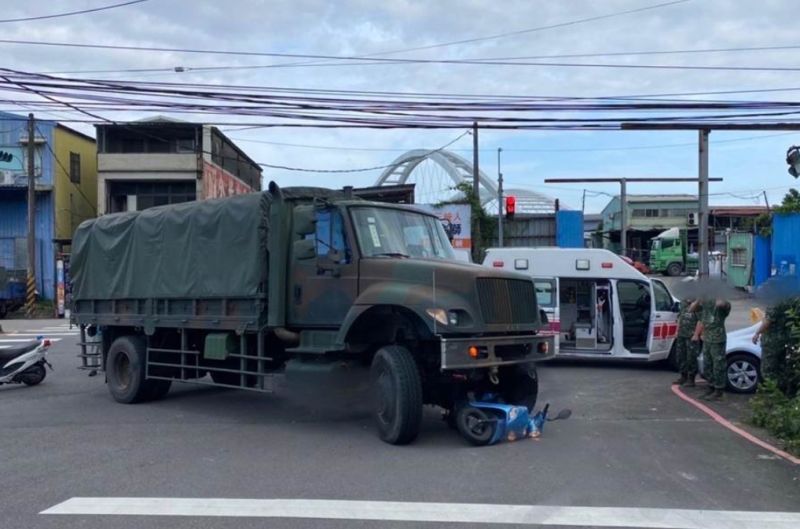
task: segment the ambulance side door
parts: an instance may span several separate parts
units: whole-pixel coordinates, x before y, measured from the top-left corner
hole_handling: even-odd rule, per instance
[[[651,355],[656,355],[666,357],[669,353],[672,345],[677,335],[677,314],[674,310],[675,306],[672,296],[664,283],[657,279],[651,279],[652,294],[651,298],[653,306],[648,341],[648,346]]]

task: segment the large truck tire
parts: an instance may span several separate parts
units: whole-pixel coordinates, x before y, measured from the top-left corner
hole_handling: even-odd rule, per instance
[[[146,380],[145,376],[146,368],[146,344],[144,338],[140,336],[124,336],[116,339],[110,346],[106,363],[107,382],[111,395],[117,402],[129,404],[152,399],[156,393],[153,388],[164,386],[156,383],[163,381]]]
[[[666,275],[672,277],[676,277],[682,274],[683,267],[679,262],[674,262],[669,264],[666,271]]]
[[[421,427],[423,400],[421,379],[417,365],[409,350],[401,346],[394,345],[384,347],[378,350],[373,359],[370,372],[370,379],[375,401],[374,406],[375,420],[380,438],[387,443],[397,445],[410,444],[418,435]]]
[[[516,405],[525,405],[531,413],[534,410],[538,396],[538,373],[535,364],[525,364],[504,367],[500,368],[499,377],[498,391],[501,397],[506,403]]]

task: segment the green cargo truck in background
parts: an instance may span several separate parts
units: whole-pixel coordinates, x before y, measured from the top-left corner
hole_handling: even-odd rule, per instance
[[[652,238],[651,243],[649,266],[652,273],[660,273],[670,276],[677,276],[683,273],[697,270],[698,264],[698,256],[688,253],[687,230],[677,228],[671,228]]]
[[[444,228],[435,216],[411,207],[355,199],[349,192],[310,188],[280,188],[272,182],[267,192],[162,207],[101,217],[81,224],[72,240],[73,320],[80,326],[83,368],[104,371],[109,391],[118,402],[133,403],[165,397],[173,381],[192,382],[271,392],[276,374],[346,365],[369,369],[375,419],[381,439],[394,444],[410,443],[419,433],[423,404],[435,404],[451,411],[473,393],[492,392],[511,402],[534,405],[539,387],[534,362],[552,356],[554,338],[537,334],[541,324],[533,283],[528,277],[455,261]]]

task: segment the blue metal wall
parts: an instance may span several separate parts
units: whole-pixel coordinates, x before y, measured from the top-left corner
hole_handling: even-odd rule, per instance
[[[774,214],[773,219],[772,256],[772,265],[774,273],[778,275],[798,274],[797,266],[800,264],[800,214]]]
[[[772,255],[771,250],[771,242],[769,237],[760,236],[756,236],[754,242],[754,260],[753,264],[754,270],[754,286],[757,287],[766,281],[771,275],[771,259]]]
[[[0,150],[12,153],[15,157],[10,162],[0,163],[0,170],[4,173],[0,179],[0,265],[12,270],[26,268],[27,256],[25,251],[27,234],[27,162],[25,145],[20,143],[21,138],[27,138],[27,120],[23,117],[0,112]],[[52,145],[54,126],[53,121],[36,121],[36,136],[47,144],[36,144],[35,164],[38,175],[41,168],[41,175],[36,180],[37,187],[42,190],[37,191],[35,224],[36,234],[37,272],[36,277],[37,289],[40,295],[47,299],[53,299],[55,290],[54,199],[52,190],[55,160],[47,145]],[[11,175],[6,180],[5,174]]]
[[[582,211],[576,211],[567,210],[556,212],[556,244],[558,247],[571,248],[584,248],[583,215]]]

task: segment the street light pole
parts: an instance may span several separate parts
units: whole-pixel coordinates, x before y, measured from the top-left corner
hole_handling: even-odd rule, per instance
[[[472,132],[473,138],[473,198],[478,208],[481,208],[480,195],[479,160],[479,151],[478,126],[477,122],[473,122],[473,128]],[[481,227],[479,219],[473,219],[472,225],[473,229],[472,237],[472,254],[474,262],[480,262]]]
[[[621,233],[621,255],[627,256],[627,192],[626,179],[621,177],[620,182],[621,220],[621,225],[620,229]]]
[[[709,235],[708,231],[709,211],[709,159],[708,142],[710,130],[704,129],[699,131],[698,143],[699,149],[698,186],[698,195],[700,209],[699,214],[699,225],[698,248],[699,254],[698,271],[700,276],[705,278],[709,273]]]
[[[501,156],[502,148],[499,147],[497,153],[498,187],[498,234],[499,246],[503,248],[504,242],[504,236],[503,225],[504,221],[503,216],[503,176],[501,172]]]

